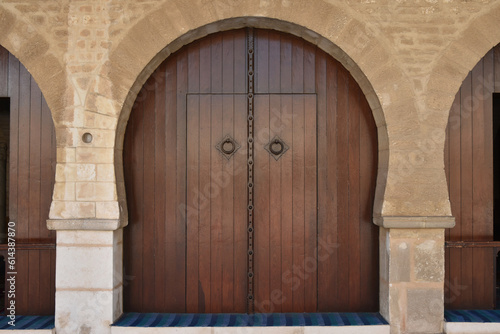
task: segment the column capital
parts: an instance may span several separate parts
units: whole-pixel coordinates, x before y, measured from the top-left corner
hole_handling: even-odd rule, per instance
[[[372,218],[375,225],[389,229],[393,228],[416,229],[429,229],[452,228],[455,226],[455,218],[452,216],[380,216]]]

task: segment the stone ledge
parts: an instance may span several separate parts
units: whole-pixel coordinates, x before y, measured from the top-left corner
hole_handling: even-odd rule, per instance
[[[78,230],[101,231],[112,231],[117,230],[124,226],[119,219],[48,219],[47,222],[47,228],[50,230]]]
[[[428,229],[451,228],[455,227],[455,218],[452,216],[381,216],[379,217],[374,217],[373,220],[374,224],[386,228],[413,229]]]

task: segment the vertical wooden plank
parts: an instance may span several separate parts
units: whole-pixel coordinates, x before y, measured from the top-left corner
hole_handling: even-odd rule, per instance
[[[337,117],[337,125],[336,129],[337,135],[337,155],[339,163],[337,167],[337,195],[338,193],[337,202],[338,215],[337,226],[338,241],[339,246],[338,251],[338,268],[349,268],[349,208],[349,200],[347,195],[349,192],[349,167],[346,161],[349,155],[349,141],[349,121],[348,117],[349,103],[348,98],[349,94],[348,79],[348,75],[345,69],[339,69],[337,75],[338,82]],[[338,306],[343,307],[349,304],[349,300],[350,290],[345,288],[349,285],[351,277],[349,270],[338,271]]]
[[[9,90],[8,94],[10,97],[10,132],[9,173],[9,220],[17,222],[18,220],[18,204],[17,199],[18,195],[19,163],[19,107],[20,93],[19,89],[20,85],[20,66],[19,61],[9,54]]]
[[[360,177],[359,148],[360,130],[359,126],[360,108],[360,91],[353,79],[349,77],[349,119],[348,123],[349,129],[348,145],[349,185],[349,228],[348,232],[349,246],[349,310],[355,311],[361,301],[360,296],[360,287],[362,283],[360,273],[360,200],[360,186],[359,181]]]
[[[490,195],[489,200],[486,200],[485,215],[485,219],[490,222],[485,227],[484,233],[488,236],[488,241],[494,241],[494,166],[493,166],[494,152],[493,115],[494,69],[494,53],[492,49],[484,58],[483,67],[484,78],[483,82],[484,88],[483,94],[484,102],[484,136],[485,140],[484,153],[484,165],[488,172],[489,179],[483,178],[483,183],[484,191]],[[485,273],[483,276],[483,281],[478,283],[485,287],[484,292],[484,303],[481,308],[494,308],[496,300],[496,283],[495,279],[496,275],[495,271],[496,257],[491,250],[484,250]]]
[[[9,53],[6,49],[1,46],[0,47],[0,97],[6,97],[8,96],[9,74]]]
[[[448,125],[449,137],[449,167],[450,165],[449,178],[450,200],[452,213],[455,218],[456,224],[454,228],[450,229],[448,240],[453,241],[461,240],[461,203],[460,199],[461,193],[461,185],[460,181],[461,173],[461,137],[460,133],[461,125],[460,109],[461,93],[461,88],[456,97],[450,111],[450,117]],[[449,279],[448,287],[453,286],[457,284],[461,284],[461,255],[462,251],[459,249],[449,249]],[[448,301],[450,306],[460,300],[460,296],[455,295],[454,291],[449,290]]]
[[[282,35],[280,45],[280,84],[281,88],[280,93],[292,93],[292,42],[290,36],[286,35]],[[289,112],[291,113],[291,108]]]
[[[215,179],[215,185],[220,188],[221,192],[223,210],[222,211],[222,252],[223,256],[222,263],[222,312],[232,312],[234,308],[234,204],[234,187],[233,178],[234,158],[228,160],[224,158],[222,161],[222,169]],[[224,137],[227,133],[234,139],[234,96],[225,94],[222,98],[222,133]]]
[[[499,48],[498,46],[494,48],[494,81],[495,79],[494,90],[495,92],[500,93],[500,46]]]
[[[54,153],[57,147],[53,144],[55,133],[53,123],[50,111],[45,100],[42,95],[41,148],[41,155],[42,159],[40,175],[41,175],[41,199],[40,222],[42,223],[40,234],[41,241],[55,243],[55,231],[49,231],[44,225],[48,218],[52,195],[55,176],[53,164],[55,164]],[[41,314],[54,314],[55,286],[55,267],[52,260],[54,250],[41,251],[40,265],[41,291],[40,295],[42,306]]]
[[[176,137],[177,149],[175,173],[176,179],[176,203],[183,203],[186,198],[186,141],[187,137],[186,126],[186,97],[188,86],[188,61],[187,52],[183,52],[178,59],[177,64],[177,105],[176,103],[177,112]],[[186,303],[185,297],[186,297],[185,287],[186,277],[186,217],[180,210],[176,209],[175,232],[175,251],[176,265],[175,270],[176,280],[182,283],[182,287],[177,288],[174,294],[176,302],[176,309],[185,311]]]
[[[282,243],[281,240],[282,228],[281,224],[282,220],[281,213],[282,190],[281,177],[281,160],[276,161],[273,159],[269,159],[269,196],[268,200],[269,204],[269,294],[267,298],[269,306],[268,312],[281,312],[281,298],[273,298],[274,295],[278,296],[276,292],[281,292],[282,275],[281,261],[282,263],[281,252]],[[284,125],[281,119],[281,95],[269,95],[269,105],[265,107],[269,108],[270,139],[277,135],[282,138]]]
[[[315,67],[316,47],[311,44],[304,42],[304,58],[303,62],[304,66],[304,93],[316,93],[316,74]]]
[[[42,95],[34,79],[31,79],[30,86],[30,95],[31,99],[30,104],[29,129],[30,133],[29,150],[29,194],[25,194],[29,197],[29,209],[28,238],[32,240],[36,240],[40,238],[40,229],[45,227],[40,226],[45,223],[40,221],[40,195],[41,177],[40,173],[41,169],[41,129]],[[30,262],[38,262],[38,253],[32,252],[30,255]],[[32,254],[36,259],[31,259]]]
[[[230,31],[223,34],[222,43],[222,64],[223,62],[222,71],[222,93],[234,93],[234,80],[235,64],[234,59],[235,55],[234,46],[234,37],[233,32]]]
[[[472,203],[472,165],[473,161],[472,142],[472,81],[471,73],[469,74],[462,85],[461,98],[461,165],[462,169],[461,176],[461,224],[462,240],[467,241],[472,241],[472,212],[473,208]],[[472,249],[462,249],[462,259],[461,284],[467,286],[460,297],[463,303],[470,305],[473,299],[472,278]]]
[[[211,93],[211,79],[212,73],[211,69],[212,63],[211,36],[210,38],[206,38],[200,41],[200,88],[199,93]]]
[[[198,312],[198,297],[199,293],[198,289],[199,275],[198,271],[199,267],[198,258],[199,258],[198,249],[199,242],[198,238],[199,232],[199,198],[197,195],[199,191],[199,145],[200,141],[199,134],[199,112],[200,106],[199,95],[188,95],[187,104],[187,133],[190,134],[187,140],[187,204],[186,214],[187,236],[186,275],[186,311],[195,313]]]
[[[40,206],[41,204],[40,217],[41,226],[40,233],[40,238],[45,241],[46,240],[55,243],[55,231],[51,231],[47,229],[45,224],[49,214],[55,179],[55,171],[54,167],[56,160],[54,157],[56,151],[56,147],[54,144],[55,131],[51,113],[45,100],[42,95],[41,146],[41,157],[42,159],[40,175],[41,179],[41,183]]]
[[[127,126],[124,142],[124,147],[130,148],[124,151],[124,175],[130,180],[127,184],[127,200],[129,212],[129,223],[124,234],[124,244],[128,245],[124,249],[124,275],[134,275],[135,279],[125,286],[124,299],[124,309],[128,311],[141,311],[142,303],[142,226],[142,207],[143,193],[142,189],[143,179],[143,153],[142,149],[143,145],[143,101],[136,101],[133,107]]]
[[[255,89],[255,93],[264,94],[269,92],[269,70],[270,72],[269,63],[269,53],[268,30],[255,30],[254,38],[255,42],[255,54],[254,58],[255,62],[254,69],[255,67],[255,83],[254,85]]]
[[[222,93],[222,74],[223,68],[222,45],[222,34],[217,34],[212,37],[211,52],[211,69],[210,73],[211,77],[211,88],[210,92],[213,94]]]
[[[294,311],[299,312],[304,309],[305,297],[305,274],[304,270],[305,250],[305,216],[304,207],[305,203],[304,192],[305,188],[304,179],[305,175],[304,171],[305,167],[305,161],[304,156],[305,152],[304,143],[305,118],[304,111],[304,101],[302,96],[293,96],[293,140],[290,146],[292,157],[292,186],[293,206],[292,210],[293,218],[293,239],[292,243],[293,247],[293,263],[294,269],[299,268],[293,273],[299,276],[300,283],[298,285],[293,294],[293,305]]]
[[[270,31],[268,35],[269,43],[269,58],[269,94],[275,94],[280,93],[280,81],[281,77],[280,68],[281,59],[280,42],[280,33],[274,31]]]
[[[40,252],[40,259],[39,263],[40,273],[40,305],[39,314],[54,314],[54,310],[51,305],[54,298],[54,294],[52,294],[53,289],[51,279],[51,270],[53,269],[51,265],[51,254],[52,250],[44,250]]]
[[[293,270],[293,214],[292,210],[293,202],[293,196],[292,192],[293,180],[292,162],[293,152],[291,149],[293,141],[293,106],[292,95],[281,95],[281,121],[284,126],[281,133],[282,140],[290,147],[289,151],[280,158],[281,164],[281,227],[282,231],[281,240],[281,256],[282,260],[281,269],[283,274],[282,281],[282,312],[291,312],[294,310],[293,305],[293,295],[298,282]]]
[[[198,312],[199,290],[198,292],[199,280],[199,257],[198,250],[199,242],[198,238],[199,232],[199,196],[197,196],[199,189],[199,146],[200,140],[199,136],[200,130],[199,117],[200,119],[199,110],[200,106],[199,96],[195,95],[187,95],[187,135],[187,148],[186,197],[186,234],[187,238],[186,243],[186,312]],[[195,43],[188,48],[188,92],[199,92],[200,80],[200,72],[199,43]]]
[[[304,92],[304,54],[303,39],[293,38],[292,41],[292,92],[296,94]]]
[[[221,190],[219,186],[214,183],[214,178],[221,174],[223,161],[224,157],[214,148],[223,137],[222,118],[222,95],[212,95],[211,106],[211,144],[210,148],[211,154],[211,181],[209,191],[211,202],[211,251],[211,302],[212,312],[222,312],[222,293],[223,289],[222,268],[223,245],[222,232],[222,214],[225,208],[221,194]]]
[[[482,59],[472,71],[472,112],[471,116],[472,120],[472,131],[470,140],[472,144],[472,151],[473,161],[471,174],[472,182],[472,192],[471,196],[472,204],[472,239],[475,240],[487,241],[487,225],[494,223],[488,220],[487,214],[488,204],[492,204],[492,194],[488,193],[487,186],[484,185],[485,181],[491,183],[492,177],[492,171],[485,166],[485,126],[484,122],[485,114],[483,78],[484,80],[483,65],[484,63]],[[475,309],[480,308],[481,302],[484,301],[484,291],[485,293],[484,279],[486,264],[483,262],[490,259],[484,258],[484,251],[472,249],[472,258],[472,277],[472,305]]]
[[[254,101],[255,119],[254,124],[255,132],[254,155],[254,178],[255,182],[254,193],[254,246],[255,250],[254,261],[254,271],[255,311],[263,313],[269,311],[267,303],[270,293],[270,208],[270,180],[271,158],[268,152],[264,148],[271,138],[269,131],[269,95],[256,95]]]
[[[41,132],[41,109],[42,99],[40,90],[31,76],[30,84],[29,129],[30,133],[29,150],[29,193],[26,195],[29,201],[28,212],[28,221],[26,222],[29,241],[35,241],[39,240],[41,223],[40,218],[40,170],[41,158],[40,154]],[[29,299],[29,309],[34,312],[40,312],[42,307],[40,297],[41,290],[40,261],[41,251],[36,250],[28,251],[28,257],[29,285],[28,289]]]
[[[362,99],[360,117],[360,182],[360,257],[361,265],[360,276],[362,281],[360,288],[360,309],[368,311],[376,311],[379,309],[378,298],[378,294],[373,291],[378,291],[379,271],[378,237],[379,227],[372,223],[373,209],[374,193],[377,170],[378,151],[376,125],[373,119],[372,112],[364,96],[361,96]]]
[[[338,188],[337,171],[338,167],[337,154],[338,145],[337,140],[337,120],[338,88],[337,63],[327,59],[325,53],[321,62],[325,61],[325,65],[321,66],[320,70],[325,69],[325,86],[318,91],[318,101],[324,100],[324,107],[319,109],[324,114],[323,123],[320,119],[319,124],[324,124],[324,138],[319,134],[318,141],[321,137],[321,144],[323,148],[319,150],[318,157],[325,157],[322,166],[324,173],[319,184],[325,184],[324,192],[321,192],[323,198],[320,203],[326,207],[324,214],[325,218],[321,223],[322,232],[318,239],[323,245],[327,244],[338,245]],[[329,248],[323,247],[318,255],[323,264],[322,269],[324,278],[320,288],[327,293],[321,295],[323,301],[322,304],[325,308],[320,310],[338,310],[339,279],[338,276],[338,247]]]
[[[200,122],[199,151],[199,187],[198,191],[199,215],[199,277],[198,306],[199,312],[213,312],[211,305],[212,294],[211,289],[211,259],[213,258],[211,244],[211,208],[209,195],[211,178],[210,172],[211,168],[211,154],[212,150],[210,134],[211,132],[211,95],[200,95]]]
[[[322,242],[329,233],[329,229],[332,224],[327,224],[327,207],[328,209],[327,200],[327,176],[328,166],[327,162],[329,153],[327,149],[327,131],[326,127],[327,121],[327,98],[326,89],[327,79],[326,75],[327,69],[327,63],[323,53],[317,55],[315,64],[318,119],[317,135],[318,165],[317,171],[318,177],[318,241]],[[334,297],[329,277],[332,273],[332,267],[329,262],[331,258],[327,251],[322,247],[318,247],[318,291],[322,291],[318,295],[318,311],[323,311],[328,309],[328,305]],[[329,96],[334,96],[333,91]],[[325,295],[330,296],[325,299]]]
[[[148,89],[145,95],[144,108],[144,135],[143,150],[144,158],[143,162],[144,178],[143,188],[144,194],[143,211],[142,238],[142,254],[143,288],[142,292],[143,306],[143,312],[151,312],[154,310],[153,305],[150,301],[154,300],[156,294],[155,289],[155,269],[154,265],[155,251],[154,247],[155,243],[155,204],[155,191],[157,190],[154,170],[156,166],[155,155],[155,101],[156,91],[153,89]],[[154,82],[151,86],[154,87]]]
[[[17,269],[16,282],[16,294],[15,298],[16,308],[16,313],[31,315],[31,311],[29,306],[30,304],[30,299],[29,292],[30,294],[29,259],[29,251],[25,250],[21,250],[16,253],[16,265]],[[34,279],[35,277],[31,278]]]
[[[304,266],[305,278],[304,282],[305,292],[305,297],[304,312],[317,312],[317,297],[318,293],[317,278],[317,200],[317,130],[316,120],[317,118],[316,101],[316,95],[304,95],[304,107],[305,127],[304,131],[305,135],[304,142],[304,194],[305,198],[304,209],[305,215],[304,219],[305,229],[305,255]]]
[[[166,163],[165,158],[166,128],[165,130],[166,116],[166,111],[165,107],[166,99],[166,67],[163,63],[155,72],[154,77],[157,78],[154,83],[155,94],[154,109],[155,118],[154,129],[154,164],[154,178],[156,190],[154,194],[154,233],[155,237],[154,242],[154,284],[155,298],[150,303],[155,310],[163,310],[165,307],[165,301],[163,297],[165,293],[165,288],[164,281],[168,268],[165,267],[165,261],[162,255],[165,231],[165,192],[164,190],[166,181],[165,174]]]
[[[241,95],[235,95],[234,120],[234,138],[242,147],[233,155],[234,162],[233,171],[234,217],[233,216],[234,225],[234,308],[233,312],[241,313],[246,312],[247,302],[247,210],[247,144],[247,133],[239,129],[245,129],[247,124],[247,95]]]
[[[234,32],[234,93],[239,94],[245,94],[247,90],[247,71],[246,60],[247,56],[246,49],[246,33],[243,29]],[[240,125],[244,127],[244,124]]]
[[[30,173],[30,139],[31,141],[30,130],[31,76],[25,68],[21,66],[20,70],[19,99],[19,129],[18,164],[18,192],[20,196],[17,197],[18,207],[17,235],[18,241],[29,238],[29,196],[30,184],[29,185]]]
[[[165,209],[164,224],[164,245],[162,257],[164,261],[164,268],[166,268],[164,282],[165,287],[164,296],[165,312],[178,312],[175,291],[184,288],[184,285],[176,275],[177,261],[183,260],[176,258],[175,246],[176,242],[175,225],[177,212],[176,183],[177,179],[176,170],[177,144],[177,55],[171,62],[167,62],[166,67],[166,83],[165,120],[165,174],[164,205]]]

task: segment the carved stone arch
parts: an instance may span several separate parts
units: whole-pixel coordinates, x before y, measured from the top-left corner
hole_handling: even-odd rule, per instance
[[[0,39],[0,44],[18,59],[30,73],[37,83],[44,96],[51,111],[55,125],[64,112],[66,102],[64,98],[67,86],[64,66],[61,62],[60,58],[51,49],[50,42],[33,27],[26,29],[30,24],[17,16],[4,6],[0,4]]]
[[[373,63],[370,58],[390,60],[390,57],[381,45],[372,46],[373,33],[354,18],[349,18],[346,27],[342,27],[329,38],[324,36],[333,34],[326,29],[312,30],[306,27],[307,20],[302,19],[297,22],[284,21],[271,17],[245,17],[229,18],[200,25],[198,21],[189,23],[194,27],[188,30],[184,27],[174,27],[163,17],[161,21],[164,27],[157,27],[160,22],[157,16],[160,12],[165,15],[164,8],[149,15],[128,33],[119,45],[111,51],[108,63],[102,68],[111,81],[122,84],[114,87],[115,100],[123,106],[118,119],[115,147],[115,161],[121,162],[124,133],[133,103],[142,86],[160,63],[164,61],[168,56],[182,47],[213,32],[249,27],[272,29],[298,36],[317,46],[337,60],[351,73],[363,91],[371,107],[378,131],[379,152],[385,152],[380,154],[374,210],[374,215],[378,216],[381,214],[389,161],[386,120],[379,96],[387,96],[395,92],[384,93],[384,88],[377,92],[368,75],[378,76],[389,68],[395,67],[391,73],[401,73],[392,62]],[[126,208],[125,191],[124,193],[122,163],[115,164],[118,187],[118,196],[122,207]],[[363,54],[364,48],[356,48],[348,37],[353,31],[367,39],[373,51]],[[352,50],[359,62],[344,51],[344,49]],[[162,33],[169,28],[174,30],[169,30],[168,34]],[[138,43],[144,46],[137,48]],[[136,50],[144,50],[142,54]],[[401,81],[401,86],[407,84]],[[344,11],[341,15],[348,15]]]

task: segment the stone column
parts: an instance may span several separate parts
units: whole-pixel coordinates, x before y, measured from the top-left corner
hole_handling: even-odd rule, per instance
[[[380,226],[380,312],[391,325],[391,334],[410,333],[415,334],[426,333],[443,333],[444,315],[444,230],[454,225],[454,217],[382,217],[374,221]]]
[[[49,229],[57,229],[55,325],[58,334],[90,333],[97,334],[107,334],[111,332],[110,325],[122,314],[123,262],[123,236],[119,221],[100,221],[94,220],[66,221],[48,220]]]

